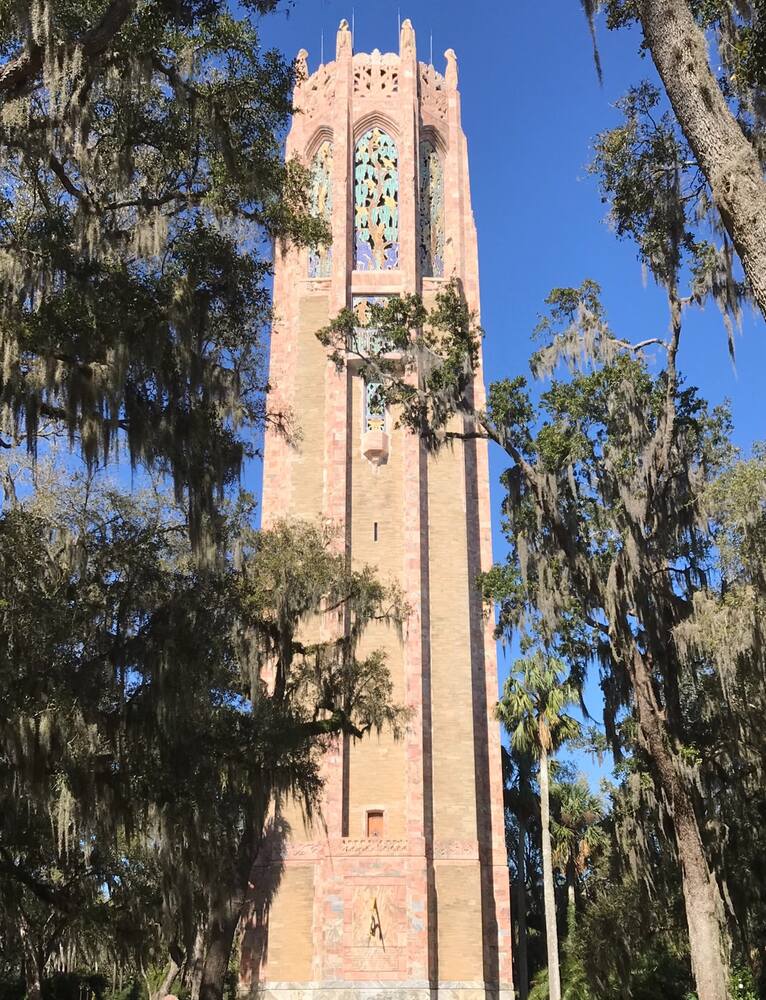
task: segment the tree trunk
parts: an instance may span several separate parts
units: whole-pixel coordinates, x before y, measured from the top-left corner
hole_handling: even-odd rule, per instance
[[[208,894],[208,911],[203,933],[197,936],[194,959],[191,966],[192,1000],[222,1000],[225,982],[237,930],[243,911],[251,873],[257,858],[263,835],[268,795],[261,795],[253,804],[253,814],[245,824],[245,830],[236,853],[235,864],[226,877],[220,874]]]
[[[691,793],[677,766],[661,708],[656,697],[649,668],[642,655],[636,650],[633,657],[634,686],[639,725],[655,767],[661,788],[667,798],[672,818],[681,868],[682,886],[687,920],[692,968],[699,1000],[728,1000],[728,962],[723,900],[716,880],[708,864]]]
[[[711,188],[714,201],[741,261],[750,286],[762,313],[766,319],[766,183],[758,156],[729,109],[711,69],[705,36],[694,20],[688,0],[639,0],[638,7],[643,33],[679,124]]]
[[[192,993],[192,1000],[222,1000],[226,975],[228,971],[234,940],[242,908],[242,899],[236,894],[227,899],[217,900],[211,904],[205,938],[204,956],[198,981],[197,993]]]
[[[26,992],[26,1000],[42,1000],[42,986],[44,967],[44,962],[41,948],[35,941],[29,925],[25,916],[21,914],[18,927],[23,949]]]
[[[544,746],[541,746],[540,767],[540,787],[544,899],[548,968],[549,994],[550,1000],[561,1000],[556,904],[553,874],[552,853],[550,829],[549,786],[549,774],[548,753]]]
[[[573,943],[576,924],[576,870],[574,862],[570,859],[567,865],[567,944],[570,949]]]
[[[526,887],[526,842],[527,836],[525,824],[519,819],[519,830],[517,848],[517,885],[515,895],[516,900],[518,940],[517,945],[517,957],[518,1000],[527,1000],[528,994],[528,957],[526,912],[527,908]]]
[[[201,986],[202,974],[204,966],[206,937],[204,925],[198,924],[196,931],[192,959],[186,964],[185,973],[185,978],[192,1000],[198,1000]]]
[[[169,965],[162,980],[158,985],[155,991],[150,993],[150,1000],[162,1000],[169,992],[180,970],[179,966],[171,957]]]

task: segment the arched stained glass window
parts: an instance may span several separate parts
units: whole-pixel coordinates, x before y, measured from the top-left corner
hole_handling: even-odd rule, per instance
[[[421,141],[420,150],[419,177],[419,260],[422,276],[440,277],[444,276],[444,181],[442,160],[433,143],[428,139]]]
[[[313,158],[311,166],[311,212],[329,225],[331,221],[332,209],[332,176],[333,146],[329,140],[324,140]],[[328,244],[309,249],[308,268],[308,276],[312,278],[322,278],[331,276],[332,260],[332,247]]]
[[[397,268],[399,260],[398,171],[398,157],[396,145],[391,137],[377,126],[366,132],[357,142],[355,150],[355,241],[354,266],[356,270],[385,270]]]

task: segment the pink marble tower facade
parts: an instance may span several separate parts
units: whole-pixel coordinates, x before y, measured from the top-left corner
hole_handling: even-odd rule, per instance
[[[353,564],[370,564],[403,587],[412,610],[402,637],[383,627],[371,629],[364,642],[386,652],[398,700],[412,710],[406,737],[397,742],[387,733],[360,741],[341,741],[325,760],[326,788],[321,817],[307,827],[297,807],[286,807],[280,821],[289,832],[257,870],[255,913],[242,941],[242,986],[271,1000],[357,1000],[429,1000],[438,996],[455,1000],[512,999],[509,881],[505,850],[499,733],[492,711],[498,695],[495,646],[474,585],[477,573],[492,564],[487,444],[468,440],[434,456],[375,404],[351,359],[343,372],[330,362],[314,334],[344,307],[363,308],[366,299],[416,292],[430,305],[445,282],[457,276],[471,309],[479,308],[478,261],[454,51],[446,52],[446,74],[417,61],[413,26],[403,22],[399,53],[355,54],[346,22],[338,31],[336,59],[309,75],[304,51],[297,58],[304,71],[295,91],[296,114],[287,144],[287,156],[297,156],[315,171],[315,208],[332,222],[332,247],[318,253],[289,247],[277,257],[275,277],[275,316],[270,365],[274,410],[292,412],[301,432],[291,444],[275,432],[267,434],[262,515],[266,525],[282,517],[331,519]],[[480,370],[473,391],[480,402],[485,391]]]

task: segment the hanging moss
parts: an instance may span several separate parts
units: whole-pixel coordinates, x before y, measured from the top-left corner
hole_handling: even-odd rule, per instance
[[[260,46],[254,18],[234,15],[225,3],[166,5],[158,0],[135,10],[133,3],[61,4],[37,0],[8,8],[0,19],[0,48],[5,54],[0,75],[0,359],[0,434],[5,444],[23,444],[36,455],[40,428],[62,432],[92,467],[116,456],[172,476],[177,498],[188,497],[190,532],[198,544],[224,489],[236,480],[264,416],[263,332],[271,309],[266,284],[270,240],[288,237],[302,244],[324,235],[324,224],[309,217],[305,170],[282,161],[282,140],[290,109],[292,66]],[[271,1],[250,4],[257,11],[271,9]]]

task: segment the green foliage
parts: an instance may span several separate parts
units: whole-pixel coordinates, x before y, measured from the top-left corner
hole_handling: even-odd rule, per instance
[[[382,396],[397,414],[397,424],[415,429],[431,447],[436,447],[457,404],[459,409],[472,381],[472,374],[479,357],[482,332],[466,303],[458,281],[453,279],[437,294],[435,306],[428,312],[417,295],[392,296],[383,304],[371,304],[366,327],[359,327],[351,310],[344,310],[328,326],[317,332],[318,340],[329,349],[329,356],[339,368],[345,365],[348,352],[361,362],[360,373],[366,380],[382,384]]]
[[[736,231],[746,220],[740,217],[735,225],[721,197],[720,186],[713,187],[712,162],[699,164],[683,133],[690,137],[690,124],[681,105],[684,89],[675,85],[668,91],[673,108],[665,104],[663,92],[645,81],[631,88],[617,106],[624,114],[624,124],[598,135],[591,171],[599,176],[602,199],[610,204],[610,220],[619,235],[634,238],[641,259],[659,283],[676,294],[683,268],[691,278],[691,298],[698,303],[711,295],[721,310],[727,332],[730,354],[734,355],[733,323],[739,323],[741,303],[751,297],[747,282],[740,279],[733,246]],[[706,65],[703,54],[698,71],[710,76],[710,85],[719,87],[732,119],[719,123],[728,127],[736,121],[762,163],[766,163],[766,6],[762,0],[691,0],[689,5],[714,55]],[[605,10],[607,27],[617,29],[638,23],[643,32],[641,54],[651,47],[649,25],[662,14],[633,0],[580,0],[594,41],[595,67],[600,79],[602,71],[596,41],[595,19],[598,11]],[[711,111],[711,123],[721,113]],[[655,63],[661,53],[652,51]]]
[[[219,524],[226,558],[203,568],[193,556],[182,512],[159,492],[127,497],[90,475],[62,486],[59,469],[38,468],[36,490],[0,516],[0,918],[2,938],[18,951],[21,925],[45,964],[54,947],[71,946],[84,961],[146,967],[165,962],[168,950],[180,968],[192,962],[198,929],[204,931],[212,908],[225,898],[237,917],[270,807],[282,795],[293,794],[310,814],[320,788],[319,759],[331,736],[342,731],[358,737],[387,725],[398,732],[406,714],[393,704],[392,684],[383,654],[374,650],[359,658],[356,646],[370,621],[399,625],[406,611],[397,592],[381,585],[369,569],[350,571],[326,528],[303,523],[277,525],[271,532],[254,532],[245,500]],[[335,616],[336,627],[320,640],[316,630],[320,614]]]
[[[117,1000],[109,991],[106,978],[102,975],[73,973],[54,973],[43,983],[42,1000],[103,1000],[108,993],[110,1000]],[[0,1000],[25,1000],[26,990],[23,980],[0,982]]]
[[[39,432],[65,434],[92,466],[127,449],[130,462],[172,474],[177,498],[189,496],[188,522],[195,542],[209,525],[220,492],[236,481],[243,459],[252,452],[252,429],[263,422],[265,379],[261,334],[269,316],[267,248],[272,237],[308,241],[324,236],[324,225],[308,217],[305,172],[295,163],[283,164],[281,140],[289,115],[293,69],[279,54],[261,49],[254,15],[273,9],[277,0],[259,0],[235,11],[226,2],[132,4],[49,0],[35,5],[4,3],[0,7],[1,106],[0,139],[0,310],[4,362],[0,380],[0,429],[6,444],[24,444],[35,454]]]
[[[564,664],[537,651],[523,660],[517,661],[506,680],[502,697],[497,707],[497,715],[510,735],[513,748],[522,753],[554,752],[567,741],[579,735],[579,723],[566,713],[566,708],[577,701],[577,689],[563,676]]]
[[[688,280],[690,293],[684,304],[702,304],[711,297],[720,310],[727,333],[730,355],[734,358],[734,327],[741,324],[741,305],[750,298],[747,286],[738,276],[731,241],[722,231],[708,180],[700,170],[672,112],[664,109],[661,91],[645,81],[631,88],[616,104],[624,119],[622,125],[598,134],[589,171],[598,178],[603,203],[609,204],[609,221],[619,237],[631,239],[637,247],[639,259],[675,301],[679,299],[681,285]]]
[[[601,799],[591,793],[587,780],[582,776],[573,781],[556,780],[551,790],[554,803],[554,819],[552,825],[552,834],[554,845],[554,860],[564,872],[578,878],[583,878],[588,871],[591,858],[605,845],[605,836],[602,826],[604,811]]]
[[[595,283],[554,291],[535,334],[541,343],[532,358],[533,374],[550,379],[535,403],[523,378],[506,379],[490,387],[485,410],[474,409],[463,383],[449,374],[433,391],[431,377],[440,360],[438,351],[422,354],[417,338],[399,341],[401,357],[385,371],[383,392],[389,402],[401,405],[399,420],[423,434],[432,448],[481,434],[502,447],[511,461],[505,474],[504,525],[510,557],[480,580],[484,596],[500,603],[499,635],[519,635],[523,651],[539,650],[522,662],[523,671],[556,663],[556,684],[570,684],[567,702],[576,702],[581,679],[597,664],[605,702],[605,740],[620,764],[624,790],[613,822],[613,853],[647,894],[666,884],[680,901],[677,844],[674,836],[672,796],[709,810],[700,826],[707,864],[726,885],[737,912],[734,948],[739,953],[754,955],[755,927],[764,927],[758,881],[744,875],[759,871],[758,853],[733,847],[760,809],[759,775],[760,729],[750,711],[761,712],[764,685],[759,600],[763,510],[760,453],[748,470],[736,466],[726,408],[710,408],[677,372],[677,356],[686,302],[677,297],[679,264],[668,241],[666,278],[671,312],[671,336],[647,336],[636,344],[622,339],[608,326]],[[633,969],[603,960],[603,995],[685,996],[691,986],[682,910],[678,906],[665,924],[652,903],[651,918],[663,929],[655,951],[634,942],[641,959]],[[509,680],[500,709],[516,752],[556,743],[545,725],[537,728],[537,705],[531,695],[541,678],[527,684],[518,669]],[[577,954],[590,988],[596,989],[598,973],[585,952]],[[657,219],[638,213],[635,234],[639,240]],[[464,370],[475,366],[460,331],[451,346],[462,344]],[[521,838],[518,816],[508,825],[509,844]],[[562,837],[560,858],[573,860],[569,835]],[[662,366],[647,359],[649,346],[662,352]],[[617,866],[609,878],[618,886],[628,876]],[[641,705],[636,693],[648,687],[654,697]],[[740,775],[736,791],[723,775]],[[588,900],[596,886],[588,876]],[[459,370],[450,354],[449,373]],[[752,692],[752,710],[743,703]]]
[[[730,992],[731,1000],[759,1000],[759,996],[752,972],[750,968],[745,966],[737,966],[731,971]]]
[[[597,1000],[588,983],[581,962],[576,958],[565,956],[561,968],[561,1000]],[[529,993],[529,1000],[546,1000],[549,996],[549,984],[547,967],[536,975]]]
[[[691,156],[678,134],[677,126],[669,113],[659,114],[660,92],[646,82],[632,89],[616,105],[625,118],[623,126],[598,135],[595,146],[595,156],[590,168],[599,178],[603,201],[609,201],[611,210],[610,218],[619,236],[629,236],[635,240],[641,257],[661,284],[668,285],[679,272],[682,252],[694,252],[694,243],[686,213],[694,213],[693,196],[698,197],[696,189],[684,190],[685,173],[683,164]],[[699,178],[692,175],[691,181],[699,186]]]

